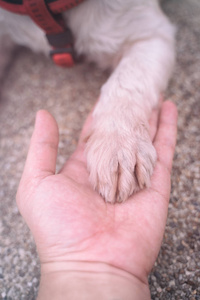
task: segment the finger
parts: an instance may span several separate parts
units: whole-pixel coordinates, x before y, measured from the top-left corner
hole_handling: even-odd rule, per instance
[[[78,147],[82,148],[83,147],[84,147],[86,143],[88,138],[90,135],[92,130],[93,114],[93,109],[88,116],[85,122],[81,132],[78,144]]]
[[[89,137],[90,136],[92,131],[93,113],[94,108],[88,116],[83,126],[78,143],[77,147],[74,153],[72,154],[71,158],[79,160],[83,162],[85,162],[86,159],[85,154],[85,146]]]
[[[150,188],[146,190],[146,208],[150,213],[150,218],[155,221],[151,221],[154,229],[154,240],[152,239],[154,245],[158,245],[155,248],[156,255],[158,254],[162,240],[165,228],[167,217],[170,194],[171,186],[171,171],[173,158],[175,149],[177,132],[177,110],[175,104],[169,101],[163,103],[158,124],[158,129],[157,133],[155,137],[154,145],[156,149],[157,153],[157,161],[153,175]]]
[[[175,105],[168,101],[162,105],[161,112],[158,124],[158,130],[156,135],[154,144],[158,153],[158,159],[151,182],[151,187],[143,190],[132,196],[132,201],[126,201],[122,207],[121,205],[120,215],[122,209],[126,211],[128,210],[134,223],[133,223],[139,232],[139,236],[143,236],[143,239],[146,240],[149,249],[147,260],[145,263],[147,273],[149,273],[159,252],[165,228],[167,218],[168,206],[170,194],[170,173],[175,146],[176,141],[177,113]],[[141,246],[137,252],[141,253]]]
[[[67,174],[70,172],[74,173],[77,168],[77,162],[81,163],[81,168],[83,173],[87,172],[86,167],[86,163],[85,146],[88,138],[91,133],[92,123],[93,116],[92,118],[93,109],[88,116],[84,124],[82,129],[77,147],[75,151],[71,156],[70,158],[64,165],[58,173]],[[79,168],[78,170],[79,174],[76,174],[75,177],[80,178],[80,170]],[[87,181],[87,174],[84,174],[83,179],[84,180],[86,179]],[[79,163],[79,167],[80,169],[80,164]],[[76,164],[76,169],[75,167]],[[75,166],[74,164],[75,162]]]
[[[166,200],[165,207],[167,212],[168,203],[170,195],[171,183],[171,171],[176,142],[177,130],[177,110],[175,105],[172,102],[168,101],[163,104],[158,125],[158,131],[155,138],[154,145],[156,149],[157,153],[157,161],[151,182],[151,191],[155,192],[159,197],[159,195]],[[159,210],[159,204],[158,207]]]
[[[177,110],[175,104],[169,101],[165,101],[163,105],[161,111],[158,127],[158,130],[156,136],[155,135],[154,145],[156,149],[157,153],[158,161],[164,166],[171,172],[173,158],[175,149],[177,132]]]
[[[55,174],[57,154],[58,145],[59,137],[58,128],[57,124],[55,120],[47,111],[42,110],[37,113],[36,118],[34,130],[31,140],[27,158],[22,178],[45,177],[52,174]]]
[[[140,237],[142,236],[142,241],[139,247],[135,246],[135,254],[137,250],[139,256],[143,253],[143,269],[145,265],[145,269],[148,275],[152,267],[159,252],[166,224],[170,191],[170,171],[176,140],[177,112],[174,104],[170,102],[165,102],[162,106],[158,126],[158,130],[156,135],[154,144],[158,152],[158,160],[151,181],[151,187],[143,190],[130,197],[130,201],[126,201],[123,205],[116,205],[117,209],[115,213],[115,218],[120,218],[123,213],[130,218],[128,222],[132,222],[132,226]]]
[[[158,106],[153,110],[149,121],[150,135],[152,141],[154,140],[158,127],[158,121],[159,115],[163,100],[163,99],[162,95],[159,100]]]
[[[152,141],[153,141],[157,131],[158,120],[159,114],[159,108],[155,108],[152,112],[151,117],[149,121],[150,135]]]
[[[166,215],[169,197],[170,191],[170,174],[172,163],[175,147],[176,142],[177,124],[177,110],[175,105],[171,101],[167,101],[162,105],[158,127],[158,131],[156,135],[154,145],[157,151],[157,161],[151,182],[151,188],[143,190],[134,196],[133,195],[134,199],[139,199],[143,198],[146,206],[147,209],[149,202],[151,212],[152,214],[152,209],[158,213],[162,211]],[[158,199],[156,204],[156,208],[153,208],[152,203],[152,199]],[[166,199],[166,201],[159,201],[159,198]],[[163,206],[164,204],[164,208],[160,209],[160,205]],[[152,192],[154,195],[153,197]]]

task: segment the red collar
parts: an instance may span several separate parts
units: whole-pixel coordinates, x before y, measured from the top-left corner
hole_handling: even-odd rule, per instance
[[[49,43],[52,47],[50,54],[53,60],[57,65],[65,67],[70,67],[74,65],[75,58],[73,48],[73,41],[71,31],[65,26],[63,18],[61,13],[77,5],[84,0],[0,0],[0,7],[1,7],[15,13],[24,14],[29,15],[32,19],[39,27],[43,29],[46,34],[46,37]]]

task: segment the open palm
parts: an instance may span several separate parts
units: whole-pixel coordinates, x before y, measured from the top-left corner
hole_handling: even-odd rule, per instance
[[[53,262],[81,261],[98,262],[109,264],[132,274],[144,282],[155,261],[159,251],[165,227],[170,189],[170,174],[176,138],[176,120],[177,116],[175,106],[170,102],[165,102],[162,107],[157,131],[157,119],[153,118],[151,124],[152,136],[154,136],[154,145],[157,151],[158,159],[152,179],[151,187],[139,192],[122,204],[108,204],[94,191],[89,182],[84,153],[84,138],[91,125],[91,116],[87,119],[77,149],[58,174],[55,174],[56,161],[58,144],[58,131],[56,122],[50,114],[45,111],[40,111],[37,116],[36,123],[24,171],[17,194],[17,202],[21,213],[33,233],[38,250],[41,264],[47,264]]]

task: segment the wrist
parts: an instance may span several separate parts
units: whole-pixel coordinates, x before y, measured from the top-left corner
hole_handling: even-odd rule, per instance
[[[148,285],[148,281],[143,282],[136,277],[124,271],[107,264],[94,262],[95,263],[85,262],[68,262],[70,263],[48,264],[41,267],[41,277],[39,293],[37,300],[49,300],[53,299],[60,300],[68,299],[73,300],[99,300],[97,299],[106,300],[112,300],[116,299],[123,300],[150,300],[150,294]]]

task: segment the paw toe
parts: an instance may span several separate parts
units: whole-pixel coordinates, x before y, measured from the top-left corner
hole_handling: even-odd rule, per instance
[[[117,143],[117,138],[104,137],[96,135],[97,141],[93,140],[94,136],[89,141],[87,148],[87,155],[88,167],[90,174],[90,180],[95,190],[97,190],[105,200],[107,202],[113,203],[118,202],[123,202],[128,199],[131,195],[139,190],[150,186],[150,181],[156,159],[156,152],[150,140],[137,140],[130,139],[129,143],[125,141],[124,143],[121,142]]]

